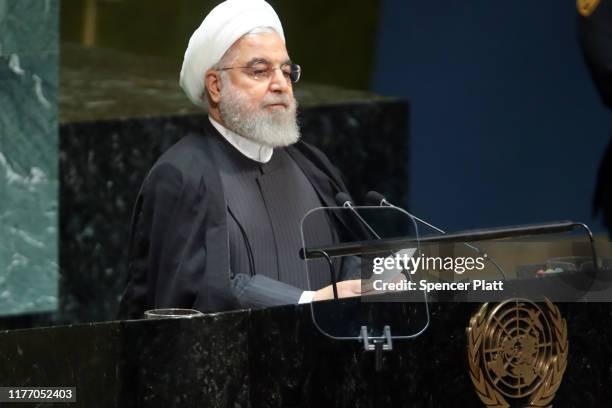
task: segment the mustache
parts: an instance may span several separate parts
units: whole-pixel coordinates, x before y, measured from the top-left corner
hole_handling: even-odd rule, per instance
[[[270,94],[266,95],[262,101],[262,106],[266,107],[265,106],[277,104],[282,104],[287,107],[291,107],[295,103],[293,98],[290,99],[288,95],[284,94]]]

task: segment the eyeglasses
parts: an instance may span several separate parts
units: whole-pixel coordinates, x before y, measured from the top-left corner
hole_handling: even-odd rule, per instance
[[[273,67],[269,64],[260,62],[250,66],[242,67],[228,67],[220,68],[219,70],[241,69],[250,77],[255,80],[260,81],[269,80],[272,76],[275,69],[280,69],[285,78],[293,83],[297,83],[301,76],[301,68],[299,65],[292,63],[288,63],[284,64],[279,67]]]

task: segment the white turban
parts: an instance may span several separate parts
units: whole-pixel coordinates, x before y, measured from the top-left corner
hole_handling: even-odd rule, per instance
[[[190,100],[198,106],[205,106],[202,96],[204,89],[204,78],[206,71],[219,62],[228,49],[239,39],[252,30],[259,27],[269,27],[275,30],[285,42],[282,25],[274,9],[265,0],[226,0],[218,5],[207,15],[198,29],[194,32],[189,41],[185,54],[180,76],[180,85]]]

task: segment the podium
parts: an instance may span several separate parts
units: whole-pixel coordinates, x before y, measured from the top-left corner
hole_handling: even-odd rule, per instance
[[[438,303],[430,304],[431,322],[427,331],[416,339],[393,342],[393,350],[383,353],[383,370],[375,371],[374,353],[364,351],[363,344],[357,341],[338,341],[321,334],[313,323],[309,304],[211,314],[191,319],[134,320],[0,332],[0,386],[76,386],[77,403],[57,403],[52,406],[81,407],[447,407],[483,407],[470,378],[466,354],[466,328],[479,303]],[[553,403],[555,407],[604,406],[612,399],[610,368],[612,360],[612,305],[603,303],[556,304],[567,321],[569,348],[567,369]],[[23,403],[15,406],[36,406]]]

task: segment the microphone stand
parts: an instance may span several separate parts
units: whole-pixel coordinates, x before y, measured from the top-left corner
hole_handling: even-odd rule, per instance
[[[588,226],[582,223],[570,221],[563,221],[554,223],[538,224],[527,226],[516,226],[479,230],[466,231],[438,236],[418,238],[418,242],[454,243],[467,241],[472,242],[514,237],[546,234],[572,231],[578,228],[583,229],[587,232],[591,244],[594,273],[598,275],[598,268],[596,251],[592,234]],[[331,258],[339,256],[359,255],[397,250],[416,244],[417,240],[410,238],[391,238],[393,239],[359,241],[316,248],[301,248],[300,253],[301,259],[313,259],[320,258],[316,253],[324,250]]]

